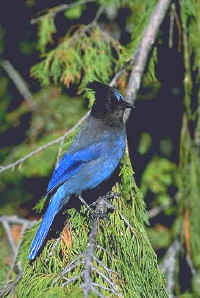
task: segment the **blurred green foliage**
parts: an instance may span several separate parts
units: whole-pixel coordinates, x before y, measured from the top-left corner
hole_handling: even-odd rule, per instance
[[[154,157],[148,164],[143,174],[141,183],[142,185],[142,191],[145,195],[147,192],[149,190],[156,195],[161,196],[168,193],[168,189],[170,185],[175,185],[175,181],[176,165],[168,160],[169,159]]]

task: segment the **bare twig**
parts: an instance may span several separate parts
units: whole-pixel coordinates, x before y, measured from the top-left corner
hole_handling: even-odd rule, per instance
[[[93,286],[98,287],[104,290],[109,291],[111,292],[119,297],[119,295],[116,291],[111,288],[106,287],[102,285],[96,283],[92,283]]]
[[[60,286],[64,287],[68,285],[69,283],[73,283],[78,280],[81,276],[82,274],[79,275],[69,279],[65,279],[67,280]]]
[[[110,280],[112,279],[109,279],[109,278],[104,275],[106,274],[104,274],[95,267],[94,266],[92,267],[93,271],[94,271],[104,280],[109,284],[114,291],[116,295],[121,296],[118,291],[118,289],[116,287],[115,283]]]
[[[162,263],[160,266],[161,271],[166,274],[167,283],[167,287],[169,298],[173,298],[174,296],[173,291],[174,293],[175,281],[174,275],[175,273],[175,268],[176,258],[181,248],[181,245],[179,240],[177,238],[168,249],[166,253]]]
[[[0,222],[4,220],[5,221],[6,221],[11,224],[20,224],[22,225],[26,224],[30,227],[31,227],[38,221],[33,221],[35,220],[31,221],[23,218],[21,218],[15,215],[11,216],[0,216]]]
[[[151,218],[152,218],[156,216],[161,212],[167,209],[171,204],[172,203],[168,202],[166,204],[159,206],[153,208],[148,211],[148,217]]]
[[[20,218],[16,216],[1,216],[0,218],[0,222],[1,222],[4,228],[8,238],[10,246],[11,246],[13,253],[13,258],[8,275],[7,279],[6,286],[1,289],[0,290],[0,297],[4,297],[2,296],[7,295],[11,292],[12,292],[12,297],[14,297],[15,286],[16,286],[19,281],[22,277],[22,273],[21,264],[18,262],[16,267],[18,272],[16,279],[12,282],[9,281],[16,264],[16,260],[21,246],[22,240],[23,235],[26,229],[31,227],[37,222],[35,221],[30,221],[26,219]],[[16,246],[15,242],[12,237],[10,229],[10,224],[18,224],[22,225],[22,229],[20,234],[20,238]]]
[[[1,63],[2,68],[5,70],[15,85],[23,97],[27,102],[29,107],[32,109],[36,109],[36,103],[35,103],[32,95],[31,92],[30,92],[26,82],[25,81],[19,73],[10,62],[11,61],[5,60],[4,59]]]
[[[18,283],[21,279],[23,275],[23,271],[22,270],[20,262],[18,265],[18,272],[17,276],[14,281],[7,283],[4,287],[0,288],[0,297],[7,297],[11,292],[12,296],[10,297],[15,297],[15,288]]]
[[[178,50],[180,53],[182,46],[182,27],[181,22],[178,15],[176,8],[176,7],[174,4],[174,9],[173,13],[174,11],[175,21],[177,26],[178,34]]]
[[[140,48],[140,43],[139,45],[135,51],[134,52],[130,59],[125,63],[122,67],[115,75],[111,81],[109,85],[111,86],[111,87],[115,85],[118,79],[127,68],[129,66],[132,64],[134,65],[135,59],[136,61],[138,54],[139,56]]]
[[[22,158],[6,166],[0,166],[0,173],[11,168],[13,168],[21,164],[26,160],[36,154],[55,144],[56,144],[63,140],[62,139],[67,137],[67,136],[71,134],[86,120],[90,113],[90,111],[88,111],[77,123],[76,125],[69,130],[63,135],[54,140],[49,142],[33,151],[26,155]]]
[[[104,10],[104,7],[102,6],[101,5],[99,9],[98,9],[96,14],[92,22],[87,25],[86,25],[82,27],[81,27],[80,31],[75,34],[67,41],[68,43],[68,47],[70,47],[86,33],[90,31],[90,29],[97,25],[97,22],[99,18]]]
[[[10,227],[7,221],[6,221],[2,219],[0,219],[1,222],[3,226],[9,241],[9,243],[12,249],[14,256],[16,253],[16,246],[11,234]]]
[[[64,143],[65,138],[63,138],[60,142],[57,156],[56,163],[56,168],[58,166],[62,151]]]
[[[189,266],[191,271],[194,276],[197,276],[197,272],[192,262],[191,258],[187,253],[186,258],[186,260],[188,264],[188,266]]]
[[[13,259],[10,267],[10,271],[8,275],[8,280],[10,277],[12,272],[13,272],[16,262],[20,247],[21,247],[21,245],[24,233],[26,230],[26,229],[30,227],[30,225],[28,222],[22,225],[22,229],[20,235],[19,240],[16,246],[16,250],[14,254],[14,258]]]
[[[43,15],[36,18],[31,19],[31,24],[33,24],[37,23],[42,20],[43,17],[47,17],[47,16],[51,17],[52,15],[52,17],[56,15],[58,13],[64,10],[75,7],[76,6],[78,6],[86,4],[90,2],[94,2],[96,0],[83,0],[83,1],[81,0],[81,1],[69,4],[65,4],[59,5],[53,8],[49,9],[49,12],[48,13]]]
[[[94,271],[98,273],[98,275],[102,277],[111,287],[110,291],[114,292],[117,296],[121,296],[120,295],[117,288],[116,287],[115,283],[112,281],[107,277],[93,265],[93,260],[98,260],[95,255],[96,240],[98,228],[98,225],[99,217],[96,217],[96,218],[93,222],[91,230],[89,234],[88,241],[88,245],[84,255],[84,260],[85,268],[83,272],[83,282],[81,286],[83,288],[84,296],[86,298],[90,296],[88,295],[92,292],[97,292],[94,288],[94,284],[92,281],[91,276],[91,272]],[[98,214],[104,214],[106,207],[106,199],[107,198],[103,197],[98,199],[97,203],[96,212]],[[108,268],[106,268],[107,273],[108,272]],[[99,265],[100,263],[102,261],[99,261]]]
[[[141,84],[142,76],[144,72],[149,54],[155,41],[159,28],[165,16],[171,2],[171,0],[159,0],[156,5],[148,24],[145,30],[142,38],[140,44],[140,52],[135,60],[133,69],[129,78],[128,85],[126,91],[126,100],[131,103],[133,104],[136,98],[138,90],[139,90]],[[126,122],[129,117],[130,113],[128,109],[127,110],[124,118]]]
[[[170,20],[169,33],[169,48],[172,48],[173,46],[173,35],[174,31],[175,15],[175,5],[173,2],[171,6],[170,16]]]
[[[61,239],[60,237],[56,239],[52,247],[51,248],[50,253],[49,251],[49,256],[50,258],[53,254],[53,252],[59,243]]]
[[[4,228],[9,241],[9,243],[12,249],[14,257],[16,257],[19,249],[19,247],[21,243],[20,240],[17,246],[16,245],[12,237],[10,229],[10,224],[19,224],[23,226],[22,230],[23,234],[26,228],[33,226],[36,222],[37,221],[31,221],[17,217],[18,216],[0,216],[0,221],[2,224]]]
[[[13,259],[11,263],[10,268],[7,279],[8,281],[7,280],[8,289],[10,289],[14,290],[14,285],[16,285],[19,279],[19,275],[21,279],[21,268],[19,263],[17,264],[18,272],[19,272],[17,277],[15,281],[14,282],[10,284],[9,279],[10,281],[11,274],[15,268],[16,262],[20,247],[21,247],[22,239],[24,233],[26,229],[31,227],[32,226],[37,222],[35,221],[31,221],[17,217],[18,216],[1,216],[0,218],[0,222],[1,222],[4,228],[9,241],[9,243],[12,249],[13,253]],[[18,224],[22,225],[22,229],[20,235],[18,243],[16,245],[15,243],[12,236],[10,228],[10,224]]]
[[[188,265],[190,268],[192,275],[193,275],[198,286],[198,294],[200,294],[200,279],[197,271],[193,263],[192,264],[192,260],[191,258],[187,253],[186,258],[186,260],[188,264]]]
[[[81,262],[81,260],[83,256],[83,254],[81,254],[73,260],[72,261],[72,262],[65,267],[65,268],[53,282],[52,285],[55,285],[57,281],[58,282],[62,277],[64,277],[65,274],[71,271],[78,266]]]
[[[108,274],[113,273],[117,274],[117,272],[116,272],[113,270],[112,270],[104,265],[99,259],[94,256],[94,260],[105,270]]]

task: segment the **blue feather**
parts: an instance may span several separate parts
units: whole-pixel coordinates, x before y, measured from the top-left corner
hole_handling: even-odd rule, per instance
[[[97,143],[91,145],[76,152],[72,153],[66,153],[60,161],[57,168],[56,168],[48,185],[47,191],[47,195],[48,194],[79,171],[82,166],[86,163],[90,162],[90,161],[98,158],[104,150],[107,139],[105,139],[101,142]]]
[[[110,177],[117,167],[124,153],[126,144],[126,133],[125,126],[123,122],[124,109],[128,106],[119,92],[115,89],[98,82],[94,82],[90,87],[97,88],[96,100],[98,104],[94,105],[90,115],[87,120],[81,128],[69,150],[60,161],[52,176],[47,189],[47,195],[52,195],[49,205],[34,239],[31,246],[29,256],[29,260],[34,260],[43,245],[55,217],[65,204],[67,204],[73,195],[77,196],[83,192],[90,189],[94,189]],[[113,105],[113,95],[114,101],[118,103]]]
[[[30,261],[34,260],[38,252],[41,248],[45,240],[53,221],[56,215],[61,209],[63,206],[63,199],[65,196],[65,192],[63,192],[62,188],[59,188],[57,192],[53,195],[49,203],[49,205],[46,211],[39,228],[35,236],[30,249],[29,254],[29,259]],[[65,198],[65,203],[67,203],[67,201],[71,198],[67,197],[69,198]]]

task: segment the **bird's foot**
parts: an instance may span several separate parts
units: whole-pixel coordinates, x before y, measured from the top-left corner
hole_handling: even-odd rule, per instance
[[[88,205],[86,201],[79,195],[79,197],[78,197],[80,201],[81,201],[83,205],[85,205],[87,212],[88,210],[90,214],[93,219],[103,218],[104,216],[102,210],[95,211],[97,210],[94,209],[90,207],[92,207],[96,206],[98,201],[97,199],[97,201],[92,203],[93,204]]]
[[[95,217],[98,218],[108,218],[108,213],[104,210],[110,209],[114,209],[113,205],[109,203],[108,199],[114,198],[115,197],[119,198],[119,193],[118,193],[111,191],[106,194],[106,195],[99,197],[97,201],[96,200],[95,205],[97,205],[95,213]],[[106,205],[106,209],[105,207]]]
[[[103,197],[102,198],[108,199],[115,198],[119,198],[120,196],[119,192],[116,192],[110,191]]]

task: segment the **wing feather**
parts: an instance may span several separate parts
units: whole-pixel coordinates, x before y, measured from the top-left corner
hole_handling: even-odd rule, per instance
[[[51,192],[56,188],[62,184],[71,177],[78,172],[83,165],[93,160],[97,159],[104,150],[106,146],[107,141],[105,138],[105,140],[98,143],[93,144],[76,152],[72,153],[66,153],[60,161],[57,168],[55,169],[49,182],[47,190],[47,195]]]

